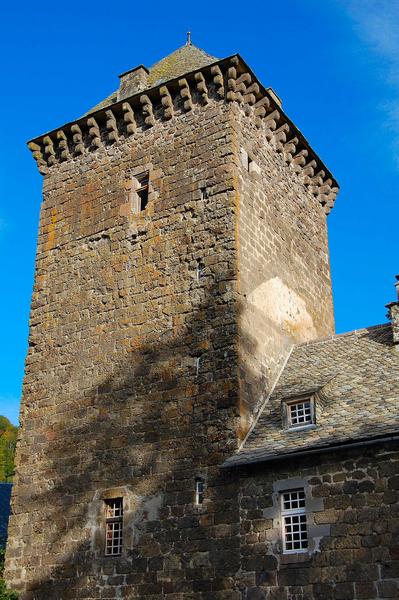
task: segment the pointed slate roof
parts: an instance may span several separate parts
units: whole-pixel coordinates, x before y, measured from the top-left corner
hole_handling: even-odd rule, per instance
[[[217,58],[210,55],[198,47],[192,44],[186,44],[159,61],[150,68],[148,82],[150,87],[154,86],[167,81],[181,76],[187,73],[210,64],[218,60]]]
[[[200,48],[190,43],[179,48],[156,63],[149,69],[148,82],[147,89],[176,78],[195,70],[203,67],[219,60],[219,59],[207,53]],[[109,96],[87,112],[86,115],[117,102],[117,90]]]

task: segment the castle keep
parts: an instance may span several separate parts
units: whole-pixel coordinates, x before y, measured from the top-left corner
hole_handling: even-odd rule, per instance
[[[26,600],[115,599],[337,600],[395,598],[399,595],[397,436],[398,432],[399,331],[398,301],[389,305],[391,323],[335,337],[326,220],[338,191],[336,180],[285,113],[276,92],[263,86],[239,54],[220,60],[188,43],[149,69],[141,65],[121,75],[119,90],[80,118],[29,143],[44,182],[17,463],[6,563],[7,582]]]

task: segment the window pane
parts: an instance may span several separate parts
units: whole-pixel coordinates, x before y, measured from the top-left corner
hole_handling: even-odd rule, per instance
[[[282,506],[284,549],[285,552],[298,552],[308,549],[307,522],[307,517],[305,513],[305,505],[306,499],[304,489],[286,491],[282,493]]]
[[[289,423],[290,426],[298,426],[306,424],[312,423],[312,416],[311,399],[291,404],[288,405],[288,409]]]
[[[106,506],[106,528],[105,537],[106,541],[105,546],[105,555],[120,555],[122,552],[123,526],[123,498],[109,499],[105,502]]]

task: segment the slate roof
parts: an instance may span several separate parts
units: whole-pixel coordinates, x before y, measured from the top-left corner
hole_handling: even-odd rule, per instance
[[[273,460],[295,454],[355,442],[378,439],[399,434],[399,353],[393,344],[391,324],[372,327],[295,346],[270,398],[266,403],[255,426],[248,436],[243,448],[224,463],[224,467]],[[281,403],[293,397],[316,392],[316,425],[301,430],[289,429],[282,427]]]
[[[7,531],[8,521],[10,513],[10,501],[12,485],[11,483],[0,483],[0,547],[4,547],[6,543],[7,535]]]
[[[186,44],[165,57],[156,63],[149,69],[148,82],[148,89],[181,76],[195,70],[218,61],[218,59],[208,54],[203,50],[192,44]],[[85,114],[89,114],[117,102],[117,90],[109,96],[91,109]]]

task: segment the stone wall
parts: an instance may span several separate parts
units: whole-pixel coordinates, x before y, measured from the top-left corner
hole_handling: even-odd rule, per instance
[[[255,117],[246,114],[234,106],[234,140],[238,172],[239,207],[238,228],[239,267],[241,388],[242,400],[242,434],[245,434],[252,419],[270,391],[293,344],[334,334],[334,323],[326,216],[320,202],[287,160],[274,138],[270,139],[265,128],[258,128]]]
[[[332,205],[337,191],[327,172],[319,175],[320,162],[297,136],[286,142],[284,162],[275,151],[281,133],[264,137],[273,130],[274,106],[247,73],[237,74],[237,56],[223,74],[219,66],[211,66],[206,82],[201,73],[149,91],[146,95],[95,114],[30,144],[40,169],[45,174],[20,435],[6,575],[11,586],[22,591],[22,600],[122,598],[186,598],[238,600],[241,596],[240,559],[239,478],[219,466],[234,452],[291,342],[330,332],[332,317],[324,214]],[[122,495],[125,511],[123,557],[104,557],[104,500]],[[149,172],[149,202],[144,212],[138,212],[137,189],[142,171]],[[205,498],[202,506],[194,506],[195,478],[201,476],[205,483]],[[253,166],[244,172],[241,161],[241,148],[252,154]],[[300,135],[288,121],[284,126],[293,135]],[[302,175],[286,163],[295,159]],[[304,181],[314,192],[304,192]]]
[[[220,474],[219,465],[237,445],[236,253],[230,106],[215,102],[205,111],[195,109],[180,119],[158,124],[114,145],[57,165],[45,176],[22,414],[22,432],[17,454],[17,473],[7,559],[7,578],[11,586],[23,591],[22,600],[58,598],[161,598],[170,593],[175,599],[211,591],[214,598],[228,598],[238,566],[237,495],[227,473]],[[104,558],[104,498],[113,493],[123,496],[126,513],[125,550],[122,558]],[[129,179],[147,168],[150,174],[149,203],[146,211],[134,216],[129,207]],[[200,474],[207,482],[204,506],[194,507],[194,479]]]
[[[241,573],[237,583],[244,600],[363,600],[399,598],[399,555],[398,551],[399,521],[399,452],[388,447],[380,449],[367,449],[318,456],[255,466],[241,473],[240,505],[241,527]],[[280,508],[278,496],[281,490],[305,488],[308,515],[309,553],[292,555],[282,553]]]

